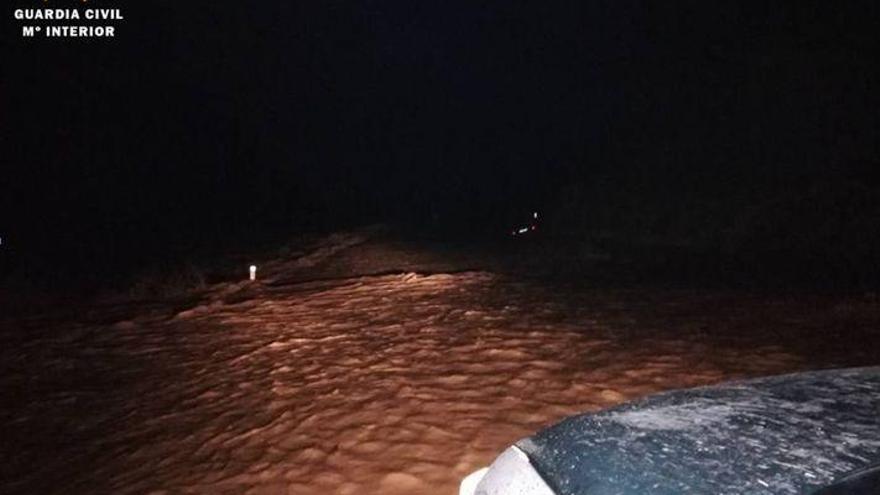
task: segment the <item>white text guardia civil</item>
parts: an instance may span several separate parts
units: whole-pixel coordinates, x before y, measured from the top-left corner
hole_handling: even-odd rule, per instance
[[[14,12],[14,17],[19,20],[78,20],[82,19],[91,20],[120,20],[124,18],[120,9],[85,9],[81,11],[80,9],[16,9]]]

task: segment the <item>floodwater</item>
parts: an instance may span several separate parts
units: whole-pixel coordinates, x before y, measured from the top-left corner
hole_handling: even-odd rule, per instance
[[[827,367],[879,363],[866,339],[875,338],[880,308],[875,300],[672,289],[601,289],[550,283],[487,271],[475,270],[432,274],[394,273],[294,283],[281,276],[261,281],[217,284],[187,302],[97,306],[84,314],[6,321],[0,340],[2,408],[0,412],[0,493],[224,494],[456,494],[461,477],[487,464],[510,443],[566,416],[607,407],[654,392],[740,378]]]

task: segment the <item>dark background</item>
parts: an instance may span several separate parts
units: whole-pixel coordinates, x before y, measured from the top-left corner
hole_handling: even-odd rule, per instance
[[[0,267],[11,277],[47,280],[47,284],[86,284],[103,271],[133,271],[157,258],[238,247],[297,234],[381,221],[436,235],[467,236],[508,232],[511,218],[535,208],[545,213],[549,233],[556,236],[603,236],[635,243],[663,242],[752,259],[784,259],[862,284],[878,272],[878,229],[878,3],[858,2],[405,1],[168,2],[90,1],[86,7],[120,7],[125,16],[114,39],[21,39],[12,8],[73,7],[78,1],[16,1],[4,8],[0,120],[3,171],[0,180]]]

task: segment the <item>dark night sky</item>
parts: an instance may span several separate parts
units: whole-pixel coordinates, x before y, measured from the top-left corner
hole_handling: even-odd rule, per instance
[[[878,7],[876,2],[608,2],[414,1],[145,2],[93,1],[90,6],[121,6],[126,17],[115,40],[20,40],[10,6],[4,10],[2,74],[2,144],[4,151],[0,225],[4,237],[44,256],[72,256],[81,262],[138,249],[146,252],[218,242],[243,232],[274,234],[390,217],[413,220],[437,214],[477,224],[493,221],[515,206],[549,204],[563,186],[573,183],[612,182],[608,194],[690,194],[734,199],[756,189],[773,191],[826,176],[869,182],[876,179],[878,148]],[[36,0],[15,2],[22,7],[40,6]],[[56,0],[53,8],[76,3]]]

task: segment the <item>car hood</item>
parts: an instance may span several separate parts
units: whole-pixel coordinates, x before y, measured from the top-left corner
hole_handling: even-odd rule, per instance
[[[863,468],[880,460],[880,367],[874,367],[793,374],[660,394],[601,412],[572,417],[516,444],[529,458],[532,465],[557,495],[603,495],[707,493],[807,494],[854,470]]]

